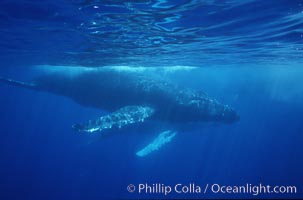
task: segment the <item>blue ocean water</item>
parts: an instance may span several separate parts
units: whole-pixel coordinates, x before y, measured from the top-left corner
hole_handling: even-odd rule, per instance
[[[217,0],[147,0],[129,1],[117,0],[109,1],[79,0],[65,1],[1,0],[0,5],[0,57],[1,63],[0,76],[29,81],[34,74],[32,66],[46,65],[50,68],[68,66],[73,67],[82,66],[94,68],[108,66],[128,66],[161,71],[165,67],[163,78],[183,86],[204,91],[210,96],[234,108],[240,116],[240,121],[231,124],[209,123],[185,126],[172,141],[157,151],[143,158],[137,157],[134,153],[155,138],[157,127],[134,128],[123,132],[116,131],[107,137],[100,139],[97,134],[93,137],[75,132],[70,126],[75,123],[94,119],[104,114],[104,110],[83,106],[66,97],[0,84],[0,199],[110,199],[237,198],[303,198],[303,153],[302,149],[303,139],[303,79],[303,0],[297,0],[240,0],[221,1]],[[297,194],[223,194],[210,192],[202,193],[141,194],[127,192],[128,184],[158,184],[173,186],[179,183],[186,185],[193,183],[202,186],[216,184],[233,186],[246,185],[296,186]]]

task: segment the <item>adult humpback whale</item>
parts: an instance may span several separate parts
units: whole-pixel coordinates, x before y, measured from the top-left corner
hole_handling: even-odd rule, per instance
[[[226,105],[221,104],[217,100],[212,99],[202,92],[196,91],[189,88],[185,88],[146,73],[128,70],[120,70],[114,67],[93,68],[79,67],[54,67],[37,76],[32,82],[28,83],[0,77],[0,81],[8,84],[27,88],[40,91],[47,91],[52,93],[69,97],[82,105],[98,108],[108,111],[110,113],[97,119],[88,121],[87,123],[73,125],[74,129],[80,132],[99,132],[107,129],[122,128],[131,124],[138,124],[143,122],[147,119],[181,123],[192,122],[215,121],[230,123],[237,121],[239,117],[233,109]],[[164,131],[151,143],[141,150],[137,152],[137,156],[144,156],[159,148],[164,144],[171,141],[177,132],[169,131]]]

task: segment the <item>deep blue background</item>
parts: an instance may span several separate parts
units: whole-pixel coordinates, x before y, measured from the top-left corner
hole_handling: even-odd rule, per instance
[[[199,67],[199,69],[169,73],[166,78],[185,86],[202,90],[221,102],[231,105],[240,113],[241,121],[231,125],[205,124],[188,127],[171,142],[160,150],[145,158],[137,158],[134,153],[155,137],[156,132],[139,127],[127,132],[113,134],[103,139],[75,133],[71,128],[72,124],[96,118],[104,111],[83,107],[69,99],[47,93],[31,91],[0,84],[0,199],[101,199],[146,198],[221,198],[256,197],[251,195],[174,195],[166,196],[129,194],[125,187],[131,183],[161,183],[169,185],[181,183],[241,185],[245,184],[296,185],[298,194],[263,195],[257,197],[284,198],[302,198],[303,162],[303,122],[302,44],[303,32],[302,1],[194,1],[175,1],[171,4],[165,3],[160,6],[155,1],[138,4],[126,4],[122,1],[100,3],[96,1],[47,1],[38,3],[30,0],[4,1],[0,3],[0,54],[1,67],[0,76],[7,76],[22,80],[31,80],[31,66],[40,64],[100,66],[108,65],[159,66],[189,65]]]

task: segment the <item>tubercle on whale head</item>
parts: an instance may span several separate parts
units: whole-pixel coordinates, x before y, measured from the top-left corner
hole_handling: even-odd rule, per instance
[[[216,100],[214,99],[207,98],[203,98],[201,99],[196,99],[192,100],[181,105],[185,105],[185,109],[183,110],[183,114],[185,113],[188,115],[185,115],[187,120],[198,121],[214,121],[226,123],[232,123],[238,121],[240,118],[237,112],[232,108],[227,105],[222,104]]]
[[[223,110],[222,112],[220,121],[226,122],[227,123],[231,123],[236,122],[240,120],[240,116],[239,115],[234,109],[229,107],[230,106],[225,105],[223,106]]]
[[[237,112],[232,108],[227,105],[222,104],[216,100],[208,99],[207,100],[207,101],[202,102],[200,101],[198,105],[198,109],[203,121],[214,121],[226,123],[232,123],[238,121],[240,118]]]

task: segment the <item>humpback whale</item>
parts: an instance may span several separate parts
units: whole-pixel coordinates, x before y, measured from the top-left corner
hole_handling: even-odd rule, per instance
[[[225,105],[210,97],[203,92],[180,86],[164,79],[158,76],[153,76],[148,73],[143,73],[139,71],[125,70],[118,70],[118,68],[112,67],[89,68],[85,67],[53,67],[36,76],[31,82],[24,82],[6,78],[0,78],[0,82],[6,83],[10,85],[18,86],[38,91],[45,91],[70,98],[82,105],[93,107],[107,111],[109,113],[96,119],[83,123],[79,123],[72,126],[75,131],[91,133],[114,129],[121,129],[132,124],[140,124],[148,120],[156,120],[171,123],[203,122],[212,121],[227,123],[231,123],[240,119],[236,111],[227,105]],[[138,151],[136,155],[142,157],[156,150],[173,139],[177,132],[169,130],[160,133],[158,137],[142,149]]]

